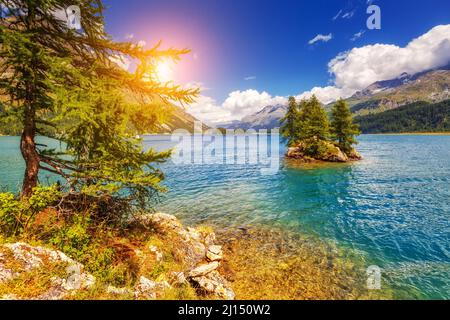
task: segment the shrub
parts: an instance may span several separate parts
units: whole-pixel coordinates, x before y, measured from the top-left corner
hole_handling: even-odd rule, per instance
[[[31,197],[27,199],[30,208],[33,212],[37,213],[41,211],[49,206],[54,204],[61,198],[62,194],[60,190],[58,185],[53,185],[48,187],[42,186],[38,186],[33,189],[33,193]]]
[[[88,231],[90,220],[88,215],[73,215],[70,220],[63,222],[61,226],[57,227],[53,232],[49,233],[50,239],[49,237],[48,242],[60,250],[64,252],[73,258],[78,259],[87,250],[91,240],[91,236]]]
[[[12,193],[0,193],[0,230],[3,235],[8,237],[16,233],[17,225],[21,218],[21,213],[22,213],[20,200],[19,202]]]
[[[44,209],[56,203],[61,197],[61,193],[59,190],[57,185],[47,187],[39,186],[33,189],[33,193],[29,198],[19,199],[12,193],[0,193],[0,231],[3,235],[8,237],[18,235],[27,231],[27,229],[31,226],[36,214],[40,212]]]

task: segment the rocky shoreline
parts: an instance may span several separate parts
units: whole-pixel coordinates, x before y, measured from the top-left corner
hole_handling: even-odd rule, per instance
[[[235,299],[235,294],[232,288],[219,271],[223,256],[222,247],[215,243],[216,237],[214,232],[198,228],[184,228],[180,222],[174,216],[161,213],[140,216],[131,223],[133,229],[145,232],[157,233],[163,240],[168,238],[178,250],[177,257],[185,269],[178,272],[171,271],[161,275],[156,279],[150,279],[144,275],[140,276],[133,287],[118,288],[111,285],[103,285],[96,290],[102,290],[112,298],[122,296],[128,299],[158,299],[163,298],[166,291],[183,286],[193,287],[199,298],[206,297],[227,300]],[[88,273],[82,264],[70,258],[60,251],[19,242],[0,245],[0,298],[4,300],[55,300],[70,299],[83,291],[89,290],[99,286],[94,276]],[[17,292],[14,282],[27,277],[34,281],[44,274],[47,276],[43,290],[36,290],[36,294],[28,293],[24,296]],[[162,247],[152,245],[147,248],[154,261],[159,261],[165,259]],[[131,254],[141,259],[142,265],[148,257],[140,250],[136,250]]]
[[[179,300],[215,299],[224,300],[243,299],[247,300],[270,299],[284,300],[301,299],[340,299],[376,299],[390,296],[390,292],[372,293],[365,289],[365,266],[333,245],[283,229],[260,226],[229,228],[221,228],[214,232],[208,227],[184,227],[176,217],[161,213],[143,215],[135,218],[129,226],[126,237],[128,243],[141,243],[132,247],[122,239],[120,245],[123,255],[127,257],[136,274],[135,281],[126,285],[104,282],[97,278],[83,265],[60,251],[43,246],[21,242],[0,244],[0,300],[158,300],[162,299]],[[176,267],[160,267],[176,260]],[[186,290],[193,295],[185,295]]]

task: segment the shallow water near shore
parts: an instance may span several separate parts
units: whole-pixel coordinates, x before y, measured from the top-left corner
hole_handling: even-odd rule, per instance
[[[339,259],[352,260],[358,267],[358,281],[350,285],[357,287],[364,286],[364,269],[372,265],[378,265],[382,270],[382,285],[393,289],[393,298],[450,299],[450,135],[365,135],[360,137],[358,149],[366,160],[356,163],[314,167],[308,168],[285,162],[282,158],[284,147],[280,147],[280,170],[273,175],[261,175],[261,165],[179,165],[170,161],[161,166],[166,175],[165,185],[170,189],[161,199],[157,209],[176,215],[188,224],[209,224],[220,230],[237,230],[241,227],[253,227],[258,226],[304,237],[313,243],[329,244],[347,253]],[[18,137],[0,137],[0,184],[9,190],[16,191],[23,174],[23,165],[18,148]],[[162,150],[173,146],[169,136],[145,136],[144,145]],[[266,239],[273,242],[281,241],[278,235]],[[47,180],[44,174],[40,180]],[[307,252],[314,253],[314,247]]]

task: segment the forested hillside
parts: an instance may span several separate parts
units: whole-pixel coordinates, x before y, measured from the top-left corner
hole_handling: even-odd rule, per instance
[[[360,126],[362,133],[387,133],[422,132],[450,132],[450,99],[442,102],[431,104],[424,102],[418,102],[411,104],[392,110],[381,113],[359,117],[356,117],[355,120]]]

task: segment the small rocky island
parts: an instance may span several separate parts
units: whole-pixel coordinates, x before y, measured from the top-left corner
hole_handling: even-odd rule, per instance
[[[309,156],[307,151],[307,147],[305,143],[300,143],[293,147],[288,148],[286,155],[286,157],[293,159],[299,160],[305,163],[318,162],[316,161],[331,162],[344,163],[348,162],[359,161],[363,159],[362,157],[354,147],[348,152],[344,152],[337,146],[330,142],[321,141],[323,151],[313,157]]]
[[[362,160],[362,156],[355,150],[354,145],[358,143],[356,138],[360,133],[358,125],[354,124],[352,114],[348,106],[344,100],[338,100],[333,106],[329,115],[325,109],[314,95],[311,99],[303,100],[298,103],[294,97],[290,97],[288,110],[286,115],[281,121],[282,124],[281,133],[283,137],[288,143],[288,150],[285,157],[298,160],[304,163],[321,162],[335,162],[342,163]]]

